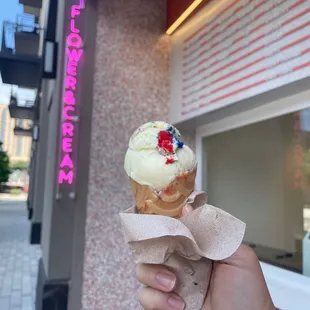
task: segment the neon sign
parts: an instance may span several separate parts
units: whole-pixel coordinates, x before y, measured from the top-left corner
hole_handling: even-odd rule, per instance
[[[66,62],[64,82],[64,89],[62,107],[61,146],[61,151],[58,176],[58,184],[72,184],[75,176],[75,164],[72,157],[74,139],[76,134],[76,123],[78,119],[76,102],[77,92],[78,90],[77,81],[79,73],[79,65],[84,54],[83,45],[83,41],[80,29],[78,27],[76,21],[77,17],[81,15],[81,11],[85,8],[85,4],[84,0],[80,0],[78,5],[72,5],[70,9],[70,28],[69,33],[66,38]]]

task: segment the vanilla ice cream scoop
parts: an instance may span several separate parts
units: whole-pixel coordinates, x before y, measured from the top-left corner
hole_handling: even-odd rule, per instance
[[[146,185],[151,187],[158,192],[168,187],[171,182],[177,177],[196,168],[196,159],[193,151],[180,140],[180,132],[173,126],[161,121],[156,121],[144,124],[136,130],[130,139],[129,143],[129,147],[125,157],[125,171],[130,178],[141,185]]]

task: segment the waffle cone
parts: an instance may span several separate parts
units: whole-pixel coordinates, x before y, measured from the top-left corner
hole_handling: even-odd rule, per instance
[[[181,217],[183,208],[186,201],[189,196],[193,191],[195,186],[196,167],[188,172],[186,172],[182,175],[176,177],[166,188],[159,192],[157,192],[151,187],[147,185],[142,185],[138,183],[131,179],[132,189],[136,203],[137,212],[141,214],[151,214],[162,215],[177,218]]]

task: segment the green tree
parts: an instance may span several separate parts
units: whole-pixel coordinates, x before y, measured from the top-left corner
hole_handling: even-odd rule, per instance
[[[11,162],[11,166],[10,164],[11,169],[19,169],[24,170],[22,169],[27,169],[29,165],[29,162],[25,161],[19,161],[15,162]]]
[[[10,163],[9,158],[6,152],[3,151],[2,146],[2,144],[4,143],[0,142],[0,187],[1,185],[1,184],[7,182],[9,178],[11,171],[10,167]]]

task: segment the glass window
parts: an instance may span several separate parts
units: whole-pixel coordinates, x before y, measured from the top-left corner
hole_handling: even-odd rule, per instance
[[[307,234],[310,230],[310,108],[302,111],[272,119],[208,137],[204,139],[206,167],[205,174],[205,189],[208,193],[209,203],[225,210],[244,221],[248,225],[244,241],[254,249],[261,260],[294,271],[301,273],[310,277],[310,238]]]

